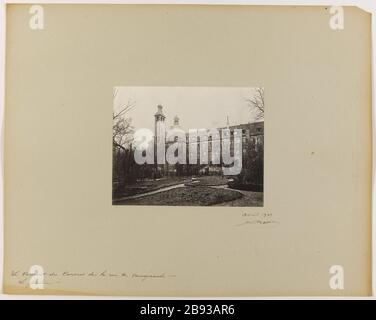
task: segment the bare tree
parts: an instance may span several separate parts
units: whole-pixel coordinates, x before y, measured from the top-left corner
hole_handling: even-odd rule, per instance
[[[131,142],[132,142],[134,129],[131,123],[132,119],[128,116],[128,112],[135,106],[129,100],[126,105],[121,105],[113,111],[113,196],[122,192],[127,182],[129,182],[133,179],[131,175],[134,161],[133,160],[133,154]],[[113,95],[114,100],[118,92],[115,88]]]
[[[113,112],[113,145],[122,149],[125,150],[131,141],[133,132],[133,128],[131,124],[131,118],[127,118],[126,115],[135,105],[129,101],[125,106],[121,106],[119,111]],[[113,96],[115,98],[117,94],[118,90],[115,88]]]
[[[256,87],[255,92],[252,98],[246,99],[246,101],[250,107],[252,111],[255,110],[256,114],[256,120],[259,120],[264,119],[264,88],[257,88]]]

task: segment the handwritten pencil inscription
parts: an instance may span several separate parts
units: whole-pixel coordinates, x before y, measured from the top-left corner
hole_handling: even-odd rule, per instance
[[[264,212],[265,213],[258,212],[254,212],[256,213],[242,213],[241,217],[243,221],[234,225],[237,227],[246,226],[275,226],[279,224],[279,221],[275,220],[272,213],[268,213]]]
[[[140,281],[152,280],[161,279],[174,278],[177,276],[174,274],[160,273],[148,273],[126,272],[113,272],[106,270],[97,272],[93,271],[87,272],[74,272],[70,271],[56,272],[43,272],[42,276],[44,280],[42,285],[49,285],[56,284],[64,282],[64,279],[73,279],[84,278],[89,280],[94,278],[101,279],[107,278],[108,279],[124,279]],[[39,274],[31,273],[27,271],[15,270],[11,270],[11,277],[15,279],[18,284],[28,287],[36,283],[31,283],[34,278],[38,281],[36,276],[40,276]]]

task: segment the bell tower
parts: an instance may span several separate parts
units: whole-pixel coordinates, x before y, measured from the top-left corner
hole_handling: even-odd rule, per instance
[[[163,140],[161,139],[165,139],[165,116],[163,113],[163,107],[162,105],[158,105],[158,109],[154,116],[155,118],[155,135],[156,143],[162,142]]]
[[[180,117],[176,116],[174,118],[174,125],[175,127],[179,127],[179,118]]]
[[[165,122],[166,117],[163,113],[163,108],[162,104],[157,106],[158,109],[154,116],[155,120],[154,144],[154,156],[155,172],[156,176],[160,174],[158,172],[162,171],[161,173],[164,175],[166,171],[165,150],[166,135]]]

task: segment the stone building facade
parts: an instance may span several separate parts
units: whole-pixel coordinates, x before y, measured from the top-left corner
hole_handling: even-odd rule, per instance
[[[187,159],[185,164],[178,163],[173,165],[166,163],[162,165],[155,165],[155,169],[160,176],[181,175],[222,174],[222,160],[217,164],[212,163],[213,155],[213,145],[218,142],[222,146],[222,129],[229,129],[230,133],[230,149],[233,154],[233,149],[234,135],[236,134],[235,129],[241,130],[242,138],[242,158],[246,159],[249,154],[263,152],[264,144],[264,121],[257,122],[231,125],[225,127],[215,128],[219,133],[219,141],[209,135],[207,143],[207,148],[208,154],[206,155],[208,159],[207,163],[200,158],[200,151],[201,143],[200,139],[192,141],[190,140],[187,132],[185,133],[186,137],[186,155]],[[154,135],[154,141],[155,147],[160,140],[157,139],[165,139],[166,149],[173,143],[178,141],[176,137],[174,141],[169,141],[163,133],[169,130],[182,130],[179,117],[175,116],[172,124],[168,129],[166,125],[166,117],[163,112],[163,106],[159,105],[154,117],[155,122]],[[188,161],[189,151],[196,148],[197,160],[195,165]],[[221,159],[221,155],[215,155]],[[221,150],[215,151],[221,153]],[[210,128],[206,131],[210,132]]]

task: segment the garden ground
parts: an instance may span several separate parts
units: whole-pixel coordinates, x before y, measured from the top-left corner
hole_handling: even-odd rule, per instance
[[[167,178],[156,180],[143,181],[126,188],[121,196],[113,200],[113,204],[120,205],[155,205],[178,206],[233,206],[238,207],[247,206],[258,207],[263,205],[263,193],[248,191],[230,189],[226,186],[229,180],[227,177],[215,176],[200,176],[202,177]]]

